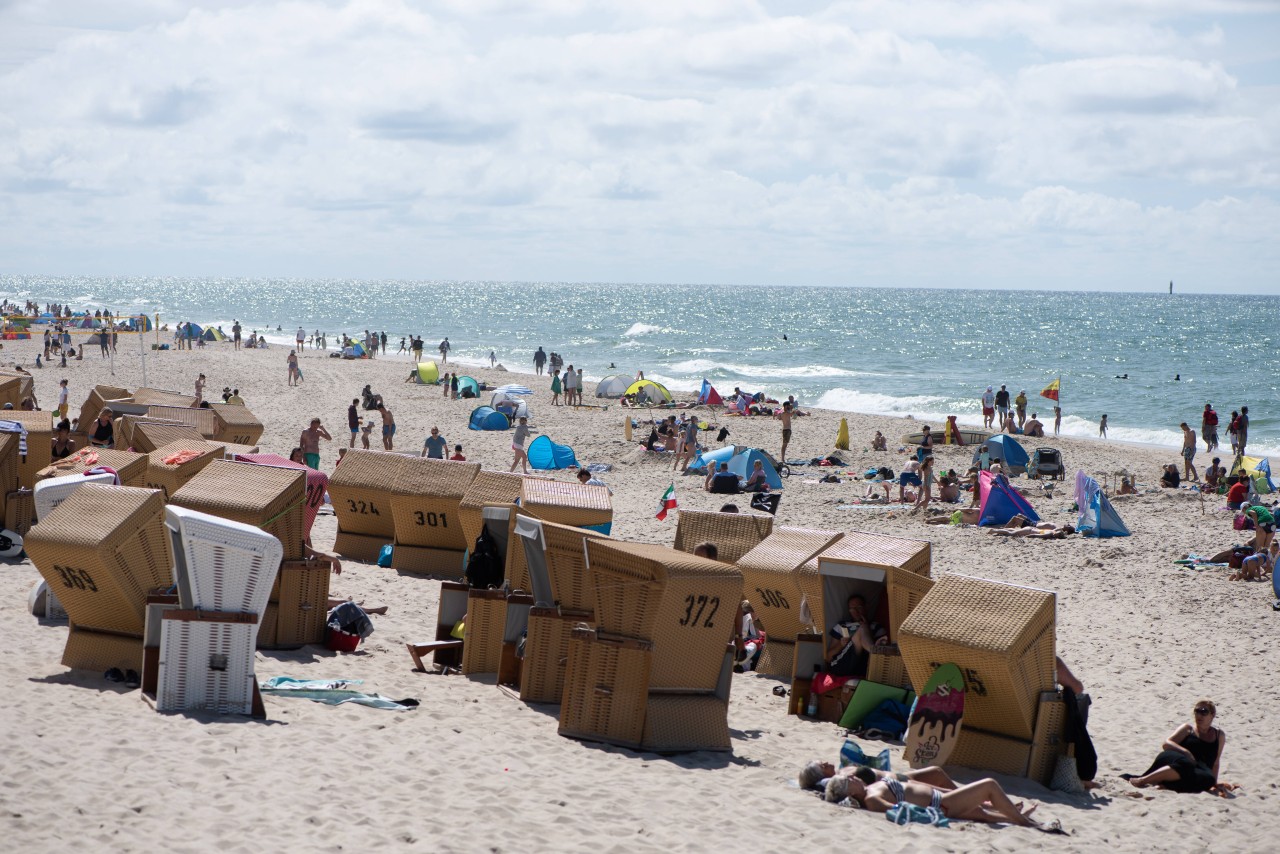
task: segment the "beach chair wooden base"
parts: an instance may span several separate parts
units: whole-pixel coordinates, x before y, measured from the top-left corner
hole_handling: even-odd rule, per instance
[[[366,563],[376,564],[380,553],[383,546],[391,542],[391,538],[384,535],[377,535],[361,534],[339,531],[335,538],[334,551],[348,559]]]
[[[790,677],[793,671],[795,643],[769,637],[755,667],[756,672],[769,676],[782,677]]]
[[[805,716],[810,689],[816,667],[824,666],[825,659],[825,637],[819,634],[800,634],[793,645],[794,655],[792,667],[788,709],[788,715]]]
[[[966,725],[962,727],[955,747],[946,765],[959,766],[980,770],[987,770],[1018,777],[1026,777],[1028,770],[1033,746],[1032,742],[986,732]]]
[[[530,610],[524,659],[521,663],[518,683],[521,699],[530,702],[559,704],[562,699],[570,638],[574,629],[583,624],[591,625],[593,614],[588,611],[577,611],[538,606]]]
[[[465,578],[466,560],[467,552],[398,543],[394,545],[392,567],[402,572],[445,580],[457,581]]]
[[[468,676],[498,672],[501,660],[507,608],[507,593],[500,589],[484,590],[471,589],[468,593],[465,627],[465,643],[462,656],[462,673]]]
[[[715,695],[650,694],[645,711],[642,748],[659,753],[673,753],[705,750],[712,751],[731,751],[731,740],[727,721],[728,703]]]
[[[1058,758],[1066,753],[1067,745],[1065,741],[1066,705],[1060,693],[1056,691],[1042,693],[1028,766],[1027,777],[1048,786],[1056,767]]]
[[[653,656],[653,643],[600,635],[596,631],[575,629],[570,639],[567,666],[558,733],[563,736],[639,749],[643,741],[650,669]]]
[[[264,617],[259,629],[258,647],[287,649],[300,647],[307,644],[320,644],[324,642],[332,566],[327,561],[313,560],[285,560],[281,565],[268,608],[271,618]]]
[[[127,635],[96,631],[72,626],[69,632],[61,663],[68,668],[94,672],[100,675],[111,668],[118,668],[124,672],[131,669],[141,673],[143,657],[143,640],[141,636]]]
[[[915,691],[906,669],[905,663],[896,644],[888,644],[874,647],[869,657],[867,673],[867,677],[870,681]]]
[[[167,712],[203,711],[224,714],[252,715],[256,682],[253,666],[258,619],[257,614],[186,610],[170,610],[162,613],[156,700],[156,711]]]
[[[35,520],[35,506],[33,489],[23,488],[6,493],[4,508],[4,528],[22,536],[26,536]]]

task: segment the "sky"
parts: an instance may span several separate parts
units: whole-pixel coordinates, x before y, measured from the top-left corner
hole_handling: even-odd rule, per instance
[[[0,274],[364,278],[1123,290],[1280,294],[1280,0],[852,0],[841,2],[714,0],[354,0],[344,1],[0,0]]]

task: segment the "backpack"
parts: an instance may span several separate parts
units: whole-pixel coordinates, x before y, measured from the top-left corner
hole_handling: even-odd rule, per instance
[[[498,551],[496,542],[486,529],[482,529],[471,552],[464,575],[470,587],[478,589],[485,589],[502,586],[505,576],[504,562]]]

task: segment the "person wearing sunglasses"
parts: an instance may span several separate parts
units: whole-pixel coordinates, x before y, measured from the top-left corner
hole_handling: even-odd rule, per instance
[[[1195,793],[1213,790],[1218,784],[1219,765],[1226,739],[1225,733],[1213,725],[1217,706],[1209,699],[1200,699],[1194,706],[1192,723],[1183,723],[1164,741],[1163,748],[1146,772],[1141,775],[1120,775],[1136,787],[1156,786],[1182,793]]]

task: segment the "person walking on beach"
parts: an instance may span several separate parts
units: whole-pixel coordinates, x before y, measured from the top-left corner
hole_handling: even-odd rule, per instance
[[[583,402],[582,394],[584,386],[583,369],[582,368],[578,368],[576,373],[575,390],[578,405],[580,406],[584,405]]]
[[[984,429],[992,429],[995,413],[995,400],[992,387],[988,386],[981,397],[981,402],[984,421],[983,423]]]
[[[299,372],[296,350],[291,350],[287,358],[288,376],[288,382],[289,386],[296,386]]]
[[[354,448],[357,437],[360,427],[360,418],[358,408],[359,398],[352,400],[347,413],[348,428],[350,433],[349,448]]]
[[[438,427],[433,426],[428,437],[425,441],[420,456],[426,458],[444,460],[447,449],[447,441],[444,437],[440,435]]]
[[[1054,432],[1055,436],[1059,435],[1062,415],[1061,407],[1058,405],[1054,405]]]
[[[69,409],[69,389],[68,380],[64,378],[60,382],[59,386],[58,409],[60,420],[66,420]]]
[[[524,474],[528,474],[527,459],[525,444],[529,430],[527,423],[527,417],[520,417],[513,435],[512,448],[515,457],[508,472],[514,472],[517,465],[520,465]]]
[[[320,466],[320,448],[319,439],[332,440],[330,434],[324,429],[320,418],[316,417],[310,421],[310,426],[301,433],[299,445],[303,453],[305,465],[310,468],[318,470]]]
[[[491,364],[491,369],[496,367],[496,356],[495,351],[491,350],[489,355],[489,359]]]
[[[781,410],[775,412],[774,417],[781,421],[781,447],[779,457],[779,462],[785,465],[786,457],[786,453],[792,434],[792,406],[789,401],[783,403]]]
[[[995,395],[995,402],[998,418],[998,423],[1004,425],[1007,421],[1010,408],[1010,396],[1006,386],[1002,384],[1001,388]]]
[[[234,319],[232,328],[234,348],[237,351],[241,349],[242,337],[242,327],[238,320],[239,319]]]
[[[685,420],[678,442],[673,462],[672,471],[675,471],[683,457],[684,465],[682,471],[687,473],[689,464],[695,454],[697,442],[698,422],[697,417],[691,416]]]
[[[406,340],[403,336],[400,341],[399,348],[397,354],[409,352],[406,346]]]
[[[1217,426],[1219,421],[1217,413],[1213,409],[1210,403],[1206,403],[1204,409],[1202,416],[1202,423],[1201,438],[1206,442],[1206,452],[1209,453],[1216,449],[1218,445]]]
[[[383,355],[387,354],[386,353],[387,347],[387,336],[384,329],[380,334],[380,348]]]
[[[1099,424],[1099,438],[1107,438],[1107,414],[1102,414]]]
[[[1025,427],[1028,401],[1026,395],[1026,389],[1020,391],[1014,402],[1017,418],[1017,424],[1020,430]]]
[[[547,359],[546,353],[540,345],[533,357],[536,375],[542,376]]]
[[[441,364],[443,365],[447,363],[447,359],[451,346],[447,337],[440,342],[438,347],[441,357]]]
[[[1241,406],[1237,429],[1238,454],[1243,456],[1246,451],[1247,438],[1249,421],[1248,411],[1248,406]]]
[[[552,406],[560,406],[560,398],[562,390],[562,384],[558,369],[552,371],[551,390],[553,395]]]
[[[1199,482],[1199,476],[1192,462],[1196,452],[1196,433],[1191,430],[1186,422],[1181,422],[1180,427],[1183,433],[1183,443],[1181,451],[1181,455],[1184,461],[1184,479],[1188,481]]]
[[[1232,410],[1227,430],[1233,455],[1239,454],[1238,430],[1239,428],[1239,411]]]
[[[575,401],[575,392],[576,374],[571,363],[567,368],[563,381],[563,386],[565,402],[566,406],[573,406]]]
[[[200,373],[194,385],[195,399],[193,406],[198,409],[203,401],[203,394],[206,383],[206,374]]]
[[[396,429],[395,423],[392,411],[388,408],[380,401],[377,408],[382,420],[382,439],[385,451],[393,451],[393,439]]]

